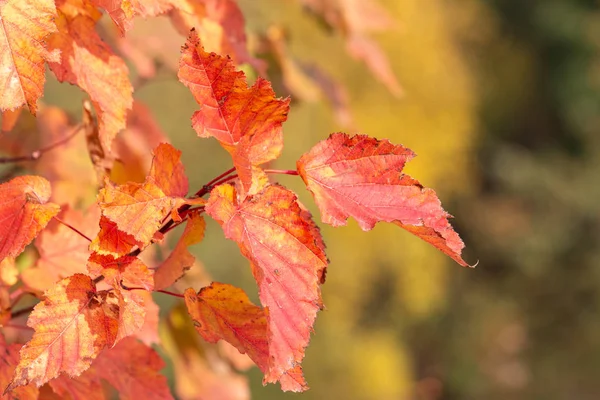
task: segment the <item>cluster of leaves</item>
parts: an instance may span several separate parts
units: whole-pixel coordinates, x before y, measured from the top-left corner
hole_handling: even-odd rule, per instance
[[[319,287],[324,283],[328,261],[319,228],[293,192],[269,179],[274,174],[299,175],[314,198],[324,223],[340,227],[352,216],[366,232],[379,221],[392,222],[443,251],[462,266],[468,265],[461,257],[463,245],[434,191],[401,172],[414,153],[403,146],[365,136],[334,133],[302,155],[294,170],[274,170],[263,167],[280,156],[283,145],[282,125],[288,117],[290,99],[277,99],[269,81],[259,77],[251,87],[233,62],[246,62],[259,68],[261,62],[247,53],[242,16],[233,0],[163,0],[139,1],[65,0],[6,0],[0,4],[3,33],[0,106],[3,112],[3,131],[12,131],[24,106],[35,115],[42,92],[46,62],[58,80],[78,86],[89,95],[81,124],[71,127],[47,109],[39,112],[37,117],[59,125],[47,130],[66,133],[61,139],[24,156],[12,156],[3,161],[19,162],[36,160],[59,146],[65,146],[81,131],[85,131],[96,201],[83,212],[60,201],[52,192],[74,178],[65,172],[9,177],[0,186],[0,322],[4,328],[17,327],[15,320],[28,313],[27,325],[35,331],[25,344],[9,343],[0,335],[0,382],[13,398],[36,398],[45,392],[72,398],[103,398],[102,381],[108,382],[124,397],[171,398],[165,379],[158,374],[163,362],[150,345],[158,342],[158,309],[150,293],[161,292],[183,298],[188,314],[201,338],[210,343],[224,341],[246,356],[264,372],[264,383],[279,382],[283,390],[306,391],[301,365],[317,313],[323,306]],[[142,105],[133,103],[132,88],[124,61],[95,32],[103,8],[124,34],[136,18],[168,13],[176,25],[190,34],[181,51],[177,77],[191,92],[200,108],[192,117],[192,126],[200,138],[214,137],[231,156],[234,166],[191,194],[179,151],[155,134]],[[166,290],[188,273],[195,260],[186,248],[203,240],[205,225],[203,213],[215,219],[249,262],[258,287],[261,306],[253,304],[243,290],[218,281],[178,294]],[[177,245],[164,260],[154,265],[141,257],[177,226],[185,226]],[[140,147],[116,136],[123,130],[137,132],[137,138],[152,150],[150,171],[140,172],[140,161],[131,154]],[[221,46],[232,58],[204,50],[203,41],[216,38],[204,20],[218,21]],[[16,260],[32,243],[38,252],[32,268],[18,268]],[[13,310],[26,292],[41,299],[32,309]],[[173,334],[179,333],[178,314],[172,315]]]

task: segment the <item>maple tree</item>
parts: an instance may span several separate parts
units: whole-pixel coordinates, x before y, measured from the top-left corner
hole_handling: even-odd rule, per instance
[[[0,334],[0,382],[7,398],[37,398],[45,392],[72,398],[106,398],[102,382],[107,382],[124,397],[172,398],[165,378],[158,374],[164,363],[150,345],[158,343],[158,309],[150,293],[160,292],[184,299],[188,320],[205,342],[231,345],[217,357],[243,370],[252,362],[264,373],[264,384],[278,382],[285,391],[307,390],[301,366],[318,310],[322,310],[321,285],[325,283],[328,261],[319,227],[294,192],[271,180],[276,174],[298,175],[312,194],[324,223],[340,227],[352,216],[363,230],[371,230],[377,222],[392,222],[442,251],[462,266],[469,266],[461,257],[463,243],[450,224],[436,193],[402,171],[415,154],[405,147],[362,135],[332,134],[302,155],[294,170],[270,170],[267,164],[281,156],[284,126],[291,100],[278,98],[267,79],[260,77],[251,85],[236,64],[247,63],[264,72],[265,64],[247,52],[242,13],[233,0],[145,0],[127,1],[75,0],[7,0],[0,4],[3,29],[0,109],[3,113],[3,151],[10,153],[3,163],[31,162],[62,147],[73,155],[65,164],[84,153],[85,180],[61,190],[74,179],[70,165],[62,169],[41,162],[32,172],[39,175],[7,176],[0,186],[0,322],[4,328],[23,328],[18,319],[28,315],[27,325],[34,333],[23,343],[10,343]],[[168,14],[179,31],[187,34],[178,67],[178,80],[190,90],[199,107],[190,120],[200,138],[214,137],[231,156],[233,167],[191,193],[180,154],[157,129],[145,107],[132,99],[133,88],[125,61],[95,31],[104,10],[125,38],[136,18]],[[206,228],[204,213],[219,223],[226,238],[236,242],[258,285],[260,305],[253,304],[242,289],[206,279],[206,286],[177,293],[167,290],[197,265],[188,247],[202,241]],[[38,107],[46,64],[59,81],[76,85],[88,94],[81,123],[71,127],[62,110]],[[26,156],[23,139],[9,140],[25,109],[39,117],[46,142]],[[161,262],[153,264],[142,257],[178,226],[185,227],[176,246]],[[325,1],[303,1],[315,11],[322,12],[332,25],[346,24],[357,11],[347,7],[332,13]],[[375,46],[363,36],[368,26],[347,30],[351,51],[370,62],[365,49]],[[207,377],[206,393],[223,393],[234,374],[212,378],[207,367],[199,367]],[[169,348],[176,363],[186,364],[185,348],[199,345],[190,338]],[[188,335],[180,320],[182,312],[175,308],[170,317],[173,335]],[[36,306],[15,311],[15,305],[28,293],[40,299]],[[397,93],[401,89],[386,66],[376,72]],[[29,248],[37,249],[30,266],[17,266],[17,258]],[[88,148],[71,147],[70,140],[84,130]],[[87,189],[97,194],[89,208],[79,205]]]

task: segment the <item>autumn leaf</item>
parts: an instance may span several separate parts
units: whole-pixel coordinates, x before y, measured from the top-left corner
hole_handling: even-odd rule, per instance
[[[379,140],[363,135],[349,136],[343,133],[335,133],[325,140],[320,142],[298,160],[297,165],[300,175],[313,195],[321,213],[323,222],[335,226],[345,225],[348,217],[354,217],[364,231],[371,230],[378,221],[393,222],[438,248],[461,265],[469,266],[460,256],[465,245],[447,220],[451,216],[443,210],[440,200],[432,189],[425,188],[417,181],[402,173],[405,163],[414,158],[414,152],[400,145],[393,145],[387,140]]]
[[[403,89],[399,84],[393,72],[388,59],[384,52],[374,39],[370,38],[371,33],[384,31],[393,27],[394,23],[386,11],[374,0],[299,0],[315,15],[321,16],[328,25],[338,30],[346,38],[346,47],[349,54],[356,59],[363,61],[375,77],[387,87],[391,93],[398,97],[403,94]]]
[[[189,88],[201,108],[192,116],[192,125],[200,137],[215,137],[231,155],[244,189],[248,191],[252,185],[254,175],[252,166],[257,166],[276,159],[280,154],[283,146],[282,123],[286,120],[289,109],[289,99],[277,99],[270,83],[259,77],[253,86],[248,87],[245,76],[242,71],[236,71],[232,61],[215,53],[206,53],[200,43],[197,33],[193,31],[183,47],[178,76],[180,81]]]
[[[150,242],[165,218],[173,211],[185,203],[184,199],[178,196],[179,193],[187,192],[187,182],[179,156],[180,152],[167,144],[161,144],[155,150],[150,174],[144,183],[128,183],[117,186],[110,183],[100,191],[98,201],[104,217],[116,224],[118,230],[125,232],[144,245]],[[174,174],[172,182],[164,175],[169,172]]]
[[[95,370],[92,368],[87,370],[77,377],[70,377],[64,374],[52,380],[48,383],[54,392],[62,398],[68,398],[74,400],[105,400],[106,398],[101,381]]]
[[[10,391],[17,387],[33,383],[38,387],[64,372],[72,376],[77,376],[86,370],[104,347],[114,345],[118,326],[118,307],[107,292],[97,292],[94,283],[90,277],[82,274],[76,274],[59,282],[47,292],[44,300],[36,305],[27,322],[29,326],[35,329],[34,337],[20,350],[20,361],[15,371],[14,376],[6,391]]]
[[[197,293],[191,288],[187,289],[184,294],[187,308],[193,320],[197,331],[207,342],[216,343],[220,340],[224,340],[236,347],[239,352],[247,354],[259,367],[265,374],[269,373],[269,354],[268,327],[267,323],[268,311],[251,303],[247,295],[242,289],[223,283],[213,282],[210,286],[204,287]]]
[[[237,242],[243,255],[251,261],[254,276],[258,284],[261,304],[269,309],[269,352],[271,359],[269,373],[265,375],[264,382],[281,381],[283,390],[301,391],[307,389],[299,367],[304,355],[304,350],[308,343],[317,311],[322,308],[319,284],[323,282],[327,261],[320,233],[307,211],[300,206],[294,193],[278,185],[270,185],[254,196],[249,196],[240,202],[232,185],[220,185],[212,191],[205,211],[221,224],[226,237]]]
[[[161,143],[153,151],[154,156],[149,175],[148,180],[154,183],[163,190],[166,195],[174,197],[182,197],[187,195],[188,191],[188,181],[183,165],[180,160],[181,156],[181,152],[169,144],[165,143]]]
[[[100,140],[104,151],[110,152],[112,142],[119,131],[125,128],[127,110],[131,109],[133,101],[132,95],[133,89],[128,77],[129,71],[123,60],[113,53],[112,49],[104,42],[96,32],[95,25],[101,14],[95,9],[77,12],[68,9],[69,3],[59,2],[59,9],[57,23],[59,32],[51,36],[48,40],[49,48],[60,50],[62,54],[61,63],[55,62],[49,64],[51,69],[59,81],[65,81],[78,86],[89,94],[99,117],[99,130]]]
[[[116,259],[110,256],[92,254],[87,262],[88,269],[92,277],[103,276],[105,282],[113,287],[119,305],[118,316],[118,330],[115,341],[119,341],[125,337],[130,336],[140,331],[145,323],[146,315],[146,298],[142,295],[144,291],[148,292],[152,291],[154,286],[153,273],[139,258],[131,256],[125,256]]]
[[[55,281],[77,273],[85,273],[87,260],[90,254],[89,248],[89,241],[67,226],[53,219],[48,225],[46,229],[38,236],[34,242],[40,256],[36,264],[36,269],[40,269],[51,275]],[[69,207],[63,209],[59,215],[61,220],[76,228],[81,232],[89,237],[93,237],[98,230],[97,222],[100,215],[98,207],[94,205],[84,213]]]
[[[113,143],[113,152],[119,161],[113,167],[111,174],[111,180],[116,183],[120,184],[128,182],[144,182],[152,163],[152,150],[156,148],[159,144],[169,142],[167,137],[158,124],[149,108],[138,100],[135,100],[132,108],[129,112],[127,118],[127,128],[118,135]]]
[[[0,388],[4,388],[8,386],[15,369],[19,361],[19,351],[22,345],[18,344],[7,345],[4,338],[0,334]],[[33,385],[26,386],[17,388],[3,396],[0,396],[0,398],[8,400],[38,400],[39,391],[37,387]]]
[[[173,398],[169,390],[166,378],[159,372],[164,367],[164,363],[159,355],[151,348],[141,343],[135,338],[130,337],[122,340],[113,348],[104,351],[93,364],[93,368],[98,375],[110,383],[119,393],[121,399],[126,400],[140,399],[149,400],[172,400]]]
[[[42,96],[45,79],[45,61],[59,61],[61,55],[57,52],[49,52],[45,46],[45,41],[48,36],[57,30],[55,22],[56,12],[54,1],[50,0],[5,0],[0,3],[0,64],[2,68],[0,72],[0,86],[2,90],[0,97],[0,107],[2,111],[15,109],[26,103],[33,115],[37,111],[37,100]]]
[[[262,75],[266,75],[266,63],[262,60],[253,57],[248,51],[244,16],[235,0],[184,0],[186,7],[174,8],[170,13],[172,23],[181,35],[187,36],[192,28],[195,28],[203,44],[207,51],[230,56],[237,65],[247,63],[251,65]]]
[[[119,230],[116,223],[113,222],[104,216],[102,216],[99,223],[100,227],[100,230],[98,234],[92,241],[89,248],[92,251],[102,255],[110,255],[116,258],[130,253],[135,248],[133,247],[143,248],[144,244],[138,241],[131,235]]]
[[[58,205],[47,202],[51,193],[50,183],[45,179],[37,176],[20,176],[0,185],[0,261],[8,256],[15,257],[21,253],[24,249],[39,233],[59,211]]]
[[[123,33],[131,28],[135,17],[140,17],[145,18],[160,15],[170,10],[174,7],[180,7],[187,11],[187,8],[184,0],[91,0],[92,4],[105,9],[119,29]]]
[[[155,287],[157,290],[164,289],[172,285],[176,281],[194,264],[195,258],[186,248],[192,245],[201,242],[204,236],[206,224],[204,218],[196,212],[192,212],[188,215],[188,219],[185,229],[176,246],[162,264],[157,268],[154,276],[155,282]]]

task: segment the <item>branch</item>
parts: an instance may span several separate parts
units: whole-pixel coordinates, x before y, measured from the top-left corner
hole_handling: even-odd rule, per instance
[[[39,159],[42,155],[54,149],[55,148],[64,144],[71,140],[74,137],[82,130],[83,126],[81,123],[73,128],[71,133],[62,139],[50,145],[35,151],[27,155],[12,157],[0,157],[0,164],[13,163],[25,161],[35,161]]]

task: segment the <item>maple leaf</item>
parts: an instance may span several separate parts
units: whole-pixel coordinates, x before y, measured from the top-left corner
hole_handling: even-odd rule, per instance
[[[93,277],[104,276],[106,283],[112,286],[116,295],[119,304],[118,319],[118,330],[115,341],[118,341],[125,337],[132,335],[140,331],[145,322],[146,314],[146,308],[145,299],[139,290],[129,290],[129,288],[142,288],[149,292],[153,290],[154,285],[153,274],[143,262],[136,257],[130,256],[121,257],[116,259],[110,256],[92,254],[88,261],[88,269]]]
[[[181,7],[186,11],[186,6],[184,0],[91,0],[91,3],[96,5],[105,9],[122,33],[128,30],[132,27],[134,18],[139,16],[145,18],[160,15],[170,10],[174,7]]]
[[[255,174],[252,167],[274,160],[280,155],[283,145],[282,124],[287,118],[290,99],[277,99],[270,83],[266,80],[259,77],[252,87],[248,87],[244,73],[236,70],[231,60],[214,53],[206,53],[200,43],[197,33],[193,30],[183,48],[178,75],[180,81],[189,88],[201,108],[192,116],[192,125],[200,137],[214,136],[231,155],[241,182],[245,190],[250,190]]]
[[[4,338],[1,334],[0,337],[0,387],[5,388],[9,383],[19,360],[19,351],[22,345],[18,344],[6,345]],[[27,385],[29,386],[20,387],[4,396],[0,396],[2,399],[13,400],[38,400],[39,391],[38,388],[33,385]]]
[[[213,282],[210,286],[204,287],[197,294],[191,287],[184,292],[187,309],[193,320],[197,331],[207,342],[216,343],[220,340],[224,340],[236,347],[240,353],[245,353],[254,361],[265,374],[269,373],[269,354],[268,327],[267,323],[268,311],[251,303],[247,295],[242,289],[223,283]]]
[[[204,218],[196,212],[189,213],[185,229],[176,246],[163,263],[157,268],[154,276],[155,282],[155,287],[157,290],[164,289],[170,286],[182,276],[195,262],[195,257],[186,248],[190,246],[201,242],[204,236],[206,224]]]
[[[228,184],[215,187],[206,206],[206,212],[221,224],[226,237],[237,242],[243,255],[251,261],[254,276],[258,284],[261,304],[269,309],[268,323],[269,329],[269,352],[271,359],[269,373],[265,375],[264,382],[280,381],[284,390],[302,391],[306,389],[299,365],[303,359],[317,311],[322,308],[319,284],[323,282],[327,261],[320,233],[307,211],[300,206],[294,193],[278,185],[270,185],[257,194],[239,201],[233,186]]]
[[[37,100],[42,96],[45,79],[45,61],[58,61],[60,57],[58,52],[49,52],[45,47],[44,39],[57,30],[54,20],[56,16],[56,8],[53,0],[5,0],[0,3],[0,63],[3,67],[0,71],[0,86],[2,90],[0,97],[0,110],[16,109],[26,103],[33,115],[37,111]]]
[[[299,0],[312,12],[323,17],[327,24],[339,30],[345,37],[347,50],[355,59],[362,60],[371,71],[375,77],[387,87],[391,93],[398,97],[402,95],[403,91],[393,72],[388,59],[379,45],[368,34],[372,32],[379,32],[391,28],[394,24],[388,13],[372,0]]]
[[[363,230],[371,230],[378,221],[393,222],[438,248],[461,265],[469,266],[460,256],[464,245],[461,239],[448,222],[449,214],[444,211],[436,194],[432,189],[425,188],[417,181],[402,173],[405,163],[414,157],[414,152],[400,145],[393,145],[387,140],[379,140],[363,135],[349,136],[343,133],[334,133],[327,139],[320,142],[298,160],[297,165],[300,175],[313,195],[321,213],[323,222],[335,226],[345,225],[349,216],[355,218]]]
[[[59,205],[47,202],[51,193],[50,183],[45,179],[37,176],[22,176],[13,179],[6,183],[0,184],[0,261],[8,256],[15,257],[21,253],[25,248],[59,211]]]
[[[99,116],[99,133],[102,146],[106,152],[110,152],[112,142],[119,131],[125,128],[127,110],[132,107],[133,100],[132,95],[133,89],[128,77],[128,68],[122,59],[114,54],[112,50],[100,37],[95,30],[95,25],[101,14],[95,9],[87,13],[82,11],[73,12],[68,9],[69,3],[62,2],[64,6],[59,5],[57,24],[59,32],[51,36],[48,40],[48,47],[54,49],[60,49],[62,55],[61,62],[50,62],[50,67],[59,81],[65,81],[78,86],[90,95],[93,104]]]
[[[130,337],[122,340],[115,347],[102,352],[92,366],[98,375],[110,383],[119,393],[121,399],[126,400],[134,399],[163,400],[172,400],[173,398],[169,390],[166,378],[159,372],[164,367],[164,363],[159,355],[151,348],[141,343],[135,338]]]
[[[110,183],[100,191],[98,201],[104,217],[115,223],[118,229],[132,236],[137,241],[145,245],[150,242],[166,216],[177,208],[185,203],[184,199],[178,196],[179,193],[187,192],[187,182],[179,156],[181,153],[168,144],[161,144],[155,150],[150,174],[144,183],[129,183],[117,186]],[[163,171],[171,171],[173,175],[173,182],[166,178]]]
[[[235,0],[184,0],[186,7],[174,8],[170,13],[172,23],[181,35],[187,36],[192,28],[196,29],[206,49],[212,52],[229,55],[236,64],[249,63],[262,75],[266,75],[266,62],[250,55],[247,48],[247,39],[245,29],[245,22],[243,14]]]
[[[72,376],[77,376],[86,370],[104,347],[114,345],[118,326],[118,306],[112,302],[108,292],[97,292],[93,281],[88,275],[76,274],[60,281],[46,293],[46,298],[35,307],[26,323],[36,331],[33,336],[20,351],[20,361],[15,371],[13,379],[5,392],[33,382],[38,387],[56,377],[63,371]]]

